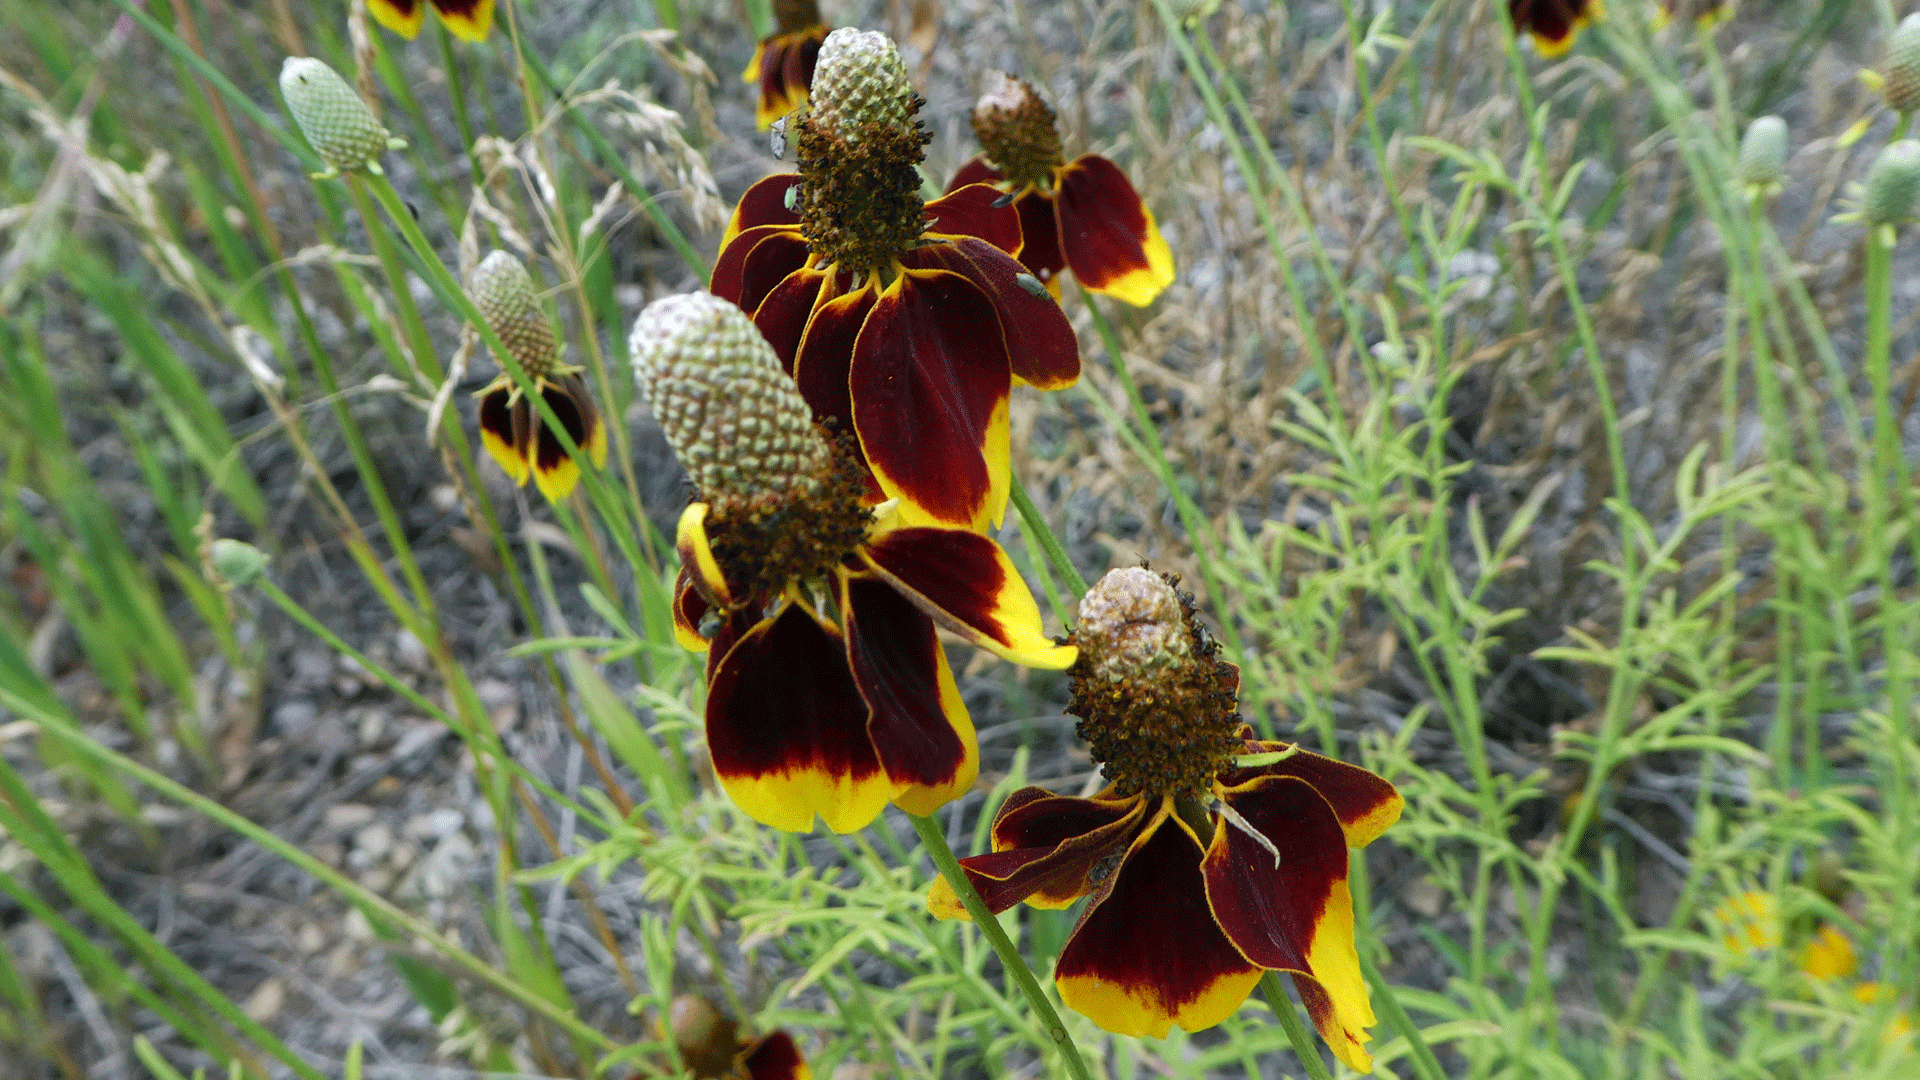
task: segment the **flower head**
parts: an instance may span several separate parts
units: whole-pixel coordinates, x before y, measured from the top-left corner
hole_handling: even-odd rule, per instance
[[[773,6],[778,32],[758,43],[751,61],[743,73],[742,81],[759,86],[756,121],[760,129],[767,129],[778,119],[807,104],[818,56],[830,29],[821,20],[817,0],[774,0]]]
[[[329,169],[315,178],[337,175],[345,170],[362,169],[378,174],[382,171],[378,159],[389,149],[406,145],[390,135],[356,91],[324,61],[309,57],[286,57],[279,78],[280,89],[295,123]]]
[[[1881,95],[1890,108],[1904,116],[1920,109],[1920,11],[1908,15],[1898,24],[1888,41],[1887,58],[1880,88]]]
[[[754,1040],[740,1037],[737,1024],[723,1015],[712,1003],[702,998],[682,994],[673,1000],[670,1011],[671,1035],[682,1062],[696,1080],[811,1080],[811,1072],[793,1040],[785,1031],[776,1030]]]
[[[494,0],[431,0],[431,5],[449,31],[456,37],[470,41],[482,41],[489,35],[492,25]],[[417,36],[424,22],[426,0],[368,0],[369,11],[381,25],[409,40]]]
[[[1081,601],[1071,709],[1110,783],[1092,798],[1064,797],[1031,787],[1012,794],[993,821],[993,852],[961,860],[969,879],[995,913],[1021,902],[1056,909],[1090,898],[1063,949],[1054,974],[1063,1000],[1111,1032],[1160,1037],[1175,1023],[1190,1032],[1214,1025],[1236,1011],[1266,970],[1290,971],[1317,1027],[1342,1062],[1368,1072],[1372,1060],[1363,1047],[1374,1020],[1356,953],[1346,851],[1366,845],[1399,818],[1401,799],[1390,783],[1368,771],[1288,745],[1257,740],[1237,718],[1237,668],[1223,660],[1174,580],[1131,568],[1108,573]],[[945,880],[935,883],[927,902],[939,918],[967,917]]]
[[[969,529],[903,526],[892,505],[865,506],[865,477],[850,438],[817,425],[770,344],[737,307],[709,294],[694,294],[658,300],[639,317],[629,339],[637,383],[698,490],[677,531],[682,567],[675,594],[676,636],[687,648],[708,653],[706,733],[715,772],[733,800],[756,821],[794,831],[809,830],[817,813],[836,832],[859,830],[890,802],[924,815],[968,789],[978,772],[974,729],[955,684],[935,626],[1018,663],[1063,670],[1077,653],[1044,637],[1036,604],[1007,555],[990,539]]]
[[[895,498],[903,522],[980,528],[1001,518],[1010,485],[1008,403],[1016,377],[1045,390],[1070,386],[1079,375],[1078,344],[1064,315],[1037,285],[1023,285],[1021,218],[989,186],[976,185],[924,204],[917,167],[927,136],[917,118],[918,102],[893,42],[878,33],[839,29],[822,45],[809,108],[790,121],[800,172],[763,178],[742,197],[722,245],[709,287],[750,314],[818,417],[855,434],[872,502]]]
[[[576,445],[587,454],[596,468],[605,466],[608,438],[592,396],[577,369],[560,364],[560,348],[548,321],[536,302],[532,280],[518,258],[497,249],[480,262],[469,283],[469,293],[477,308]],[[482,444],[516,484],[524,484],[531,475],[545,498],[556,501],[570,495],[580,479],[577,464],[531,403],[523,397],[520,386],[506,371],[476,393]]]
[[[1656,28],[1662,28],[1674,22],[1690,19],[1696,26],[1705,29],[1732,16],[1732,0],[1663,0],[1654,20]]]
[[[1581,29],[1590,22],[1600,19],[1604,14],[1602,0],[1508,0],[1509,14],[1516,33],[1524,31],[1531,36],[1540,55],[1544,57],[1560,56],[1571,48]]]
[[[1057,296],[1059,272],[1070,268],[1084,287],[1140,307],[1150,303],[1174,278],[1172,255],[1151,214],[1124,173],[1108,159],[1089,153],[1065,163],[1053,113],[1027,81],[991,71],[972,115],[972,125],[984,151],[961,168],[949,186],[949,192],[974,183],[988,183],[1011,195],[1020,216],[1025,243],[1020,261]]]

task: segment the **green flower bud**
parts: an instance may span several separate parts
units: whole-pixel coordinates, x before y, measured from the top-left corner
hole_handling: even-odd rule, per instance
[[[1752,185],[1772,185],[1780,181],[1788,154],[1788,130],[1784,120],[1777,116],[1769,115],[1754,120],[1747,129],[1740,145],[1738,172],[1740,181]]]
[[[814,490],[832,467],[831,449],[814,427],[810,409],[774,351],[744,312],[729,302],[704,292],[667,297],[650,304],[633,324],[629,344],[637,385],[699,492],[708,500]]]
[[[215,572],[234,587],[247,587],[263,573],[268,561],[267,556],[256,547],[241,541],[221,537],[212,542],[210,560]]]
[[[350,84],[323,61],[309,57],[287,57],[280,75],[280,89],[298,128],[329,168],[322,176],[336,175],[343,170],[363,168],[379,174],[378,158],[388,149],[406,145],[403,141],[392,138]]]
[[[1920,110],[1920,12],[1907,16],[1896,28],[1889,40],[1886,67],[1882,75],[1881,94],[1888,105],[1897,112],[1907,114]]]
[[[1920,141],[1905,139],[1887,146],[1872,165],[1867,178],[1864,211],[1865,220],[1872,225],[1897,225],[1913,218],[1920,195]]]
[[[532,377],[548,376],[559,363],[559,348],[550,323],[536,301],[533,281],[522,263],[506,251],[494,250],[476,267],[469,282],[468,293],[486,321],[520,366]]]
[[[841,28],[830,33],[819,51],[810,96],[814,121],[827,130],[840,130],[845,124],[845,138],[857,138],[856,124],[877,124],[904,132],[912,132],[918,107],[905,64],[894,42],[881,32]]]

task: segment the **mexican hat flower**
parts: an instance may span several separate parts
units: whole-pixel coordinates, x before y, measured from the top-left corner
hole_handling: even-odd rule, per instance
[[[1016,260],[1022,244],[1019,217],[990,186],[976,185],[923,204],[917,167],[927,137],[916,117],[918,104],[897,49],[883,34],[841,29],[830,34],[820,52],[809,110],[789,123],[797,144],[799,173],[766,177],[745,193],[724,238],[709,288],[753,316],[817,416],[855,434],[869,475],[870,501],[892,498],[906,524],[984,527],[1002,517],[1010,485],[1008,405],[1016,377],[1041,389],[1061,389],[1079,378],[1079,349],[1070,325],[1040,283]]]
[[[456,37],[470,41],[482,41],[489,35],[493,20],[494,0],[431,0],[431,6],[449,31]],[[409,40],[417,36],[424,22],[427,0],[368,0],[369,11],[381,25]]]
[[[1116,1034],[1163,1037],[1173,1023],[1190,1032],[1215,1025],[1236,1011],[1266,971],[1290,971],[1313,1021],[1340,1060],[1363,1073],[1372,1066],[1364,1045],[1374,1020],[1354,944],[1354,918],[1347,880],[1348,849],[1365,846],[1399,818],[1402,802],[1392,785],[1369,771],[1287,745],[1257,740],[1237,718],[1238,669],[1222,660],[1174,580],[1137,568],[1109,572],[1081,601],[1071,711],[1109,783],[1091,798],[1060,796],[1032,786],[1011,794],[992,823],[992,852],[960,861],[988,908],[997,913],[1023,900],[1039,908],[1059,908],[1089,898],[1057,961],[1055,981],[1065,1003]],[[968,917],[944,879],[933,886],[928,907],[941,918]]]
[[[676,635],[685,647],[707,653],[706,738],[715,773],[733,801],[758,822],[793,831],[810,831],[816,814],[838,833],[863,828],[890,802],[923,816],[971,787],[979,768],[974,728],[957,689],[935,627],[1022,664],[1064,670],[1077,654],[1043,636],[1037,606],[1007,555],[992,539],[968,529],[906,525],[889,503],[864,505],[865,478],[851,439],[819,426],[770,344],[735,305],[707,293],[655,301],[638,318],[630,338],[636,381],[698,492],[680,519],[677,538],[682,567],[675,594]]]
[[[560,349],[547,318],[536,303],[532,281],[524,266],[513,255],[497,250],[489,254],[474,271],[468,290],[474,303],[565,431],[597,468],[606,465],[607,435],[591,395],[577,368],[560,364]],[[523,393],[520,386],[505,370],[476,394],[482,444],[517,486],[532,477],[545,498],[555,502],[570,495],[579,481],[579,466]]]
[[[671,1035],[682,1062],[696,1080],[811,1080],[811,1072],[791,1036],[779,1029],[755,1039],[740,1036],[737,1024],[723,1015],[710,1001],[684,994],[675,998],[670,1007]]]
[[[1655,18],[1656,28],[1660,28],[1679,20],[1690,19],[1704,29],[1732,16],[1732,6],[1730,0],[1663,0]]]
[[[1509,13],[1515,31],[1530,34],[1540,55],[1547,57],[1559,56],[1569,50],[1583,27],[1604,16],[1602,0],[1509,0]]]
[[[1020,259],[1057,297],[1059,272],[1069,268],[1084,287],[1139,307],[1150,303],[1175,278],[1172,255],[1152,215],[1125,174],[1106,157],[1087,153],[1065,163],[1053,113],[1027,81],[991,71],[972,115],[973,128],[984,150],[960,169],[949,186],[950,192],[975,183],[988,183],[1009,194],[1020,217],[1025,244]]]
[[[742,81],[759,87],[755,121],[760,129],[767,129],[778,119],[807,104],[817,58],[830,29],[822,22],[816,0],[773,0],[778,32],[758,43],[753,56],[742,76]]]

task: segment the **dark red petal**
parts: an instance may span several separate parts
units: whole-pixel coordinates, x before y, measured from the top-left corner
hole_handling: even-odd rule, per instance
[[[769,292],[753,311],[755,325],[773,348],[790,376],[794,372],[796,356],[803,336],[816,307],[824,302],[823,286],[831,275],[827,272],[803,269],[790,274]]]
[[[1013,793],[994,819],[994,852],[960,860],[970,880],[990,910],[999,913],[1024,900],[1043,908],[1061,908],[1072,903],[1092,887],[1089,878],[1095,866],[1121,852],[1142,825],[1146,803],[1138,797],[1119,799],[1092,799],[1058,796],[1031,786]],[[929,894],[929,907],[942,918],[965,917],[957,896],[940,881]]]
[[[1071,666],[1077,654],[1073,648],[1058,646],[1043,634],[1038,605],[1005,551],[991,538],[965,529],[910,527],[894,529],[872,540],[861,555],[866,562],[945,629],[1017,663],[1058,670]]]
[[[795,227],[769,225],[756,227],[739,234],[722,245],[709,281],[709,291],[752,314],[768,290],[789,274],[802,268],[807,260],[806,246]],[[748,272],[750,262],[752,269],[750,294]],[[759,249],[770,244],[764,253]]]
[[[872,713],[867,732],[882,766],[895,782],[909,784],[909,790],[896,798],[907,812],[925,816],[965,791],[978,775],[978,752],[973,726],[955,685],[932,621],[884,581],[858,577],[843,579],[842,607],[845,614],[848,659],[857,685]]]
[[[683,647],[695,652],[706,651],[711,644],[700,635],[700,626],[709,608],[707,601],[701,596],[684,564],[675,579],[673,609],[675,637]]]
[[[1061,249],[1056,207],[1053,194],[1034,189],[1023,194],[1015,200],[1014,207],[1020,218],[1024,242],[1019,260],[1044,283],[1052,284],[1068,264]]]
[[[1018,256],[1022,242],[1019,216],[1011,206],[995,206],[1005,193],[992,185],[981,183],[959,188],[926,205],[925,212],[928,219],[925,235],[929,238],[969,236],[985,241],[1009,255]]]
[[[791,1037],[784,1031],[777,1030],[756,1040],[741,1056],[741,1063],[746,1070],[749,1080],[810,1080],[810,1071]]]
[[[1080,356],[1077,338],[1063,311],[1049,295],[1035,296],[1016,281],[1028,269],[995,247],[973,238],[960,238],[950,243],[924,246],[910,253],[902,264],[912,267],[940,268],[964,275],[992,301],[1004,336],[1013,374],[1040,389],[1053,391],[1072,385],[1080,375]]]
[[[844,641],[795,603],[785,602],[778,614],[751,627],[710,670],[705,726],[714,770],[733,800],[755,820],[791,831],[808,831],[817,812],[838,832],[860,828],[876,817],[895,793],[876,756],[866,730],[869,711],[849,670]]]
[[[852,353],[850,380],[854,424],[870,467],[888,495],[901,499],[901,520],[908,524],[938,523],[966,528],[984,528],[1001,517],[1010,485],[1008,412],[1012,373],[1002,336],[980,330],[996,325],[997,315],[988,297],[962,275],[941,271],[908,271],[882,294],[866,318]],[[803,347],[800,377],[808,380],[811,350]]]
[[[516,485],[524,483],[529,475],[527,432],[524,423],[524,409],[518,409],[513,400],[514,385],[503,375],[481,392],[477,408],[477,419],[483,446]]]
[[[799,216],[787,206],[786,191],[800,180],[797,173],[781,173],[766,176],[756,182],[741,196],[722,241],[722,248],[740,233],[752,228],[773,225],[796,227],[800,224]]]
[[[988,162],[984,154],[974,156],[962,165],[945,189],[948,194],[973,183],[1002,184],[1005,179],[1004,175]]]
[[[839,431],[851,430],[854,415],[848,382],[857,338],[876,302],[877,293],[870,288],[819,301],[798,343],[796,356],[791,368],[803,397],[821,421],[833,419]],[[762,330],[779,351],[785,341],[774,341],[774,333],[791,324],[784,312],[787,303],[784,298],[779,306],[769,305],[772,316]]]
[[[807,101],[818,55],[827,29],[823,26],[799,35],[789,36],[790,43],[781,61],[781,80],[789,98],[795,107]]]
[[[1198,841],[1163,806],[1075,926],[1057,963],[1056,978],[1064,1002],[1111,1032],[1161,1038],[1173,1022],[1190,1032],[1214,1025],[1237,1009],[1258,981],[1262,970],[1248,962],[1221,932],[1207,903]]]
[[[1055,200],[1061,246],[1067,263],[1083,286],[1113,295],[1138,307],[1147,303],[1173,279],[1172,255],[1145,205],[1123,171],[1102,156],[1087,154],[1075,160],[1059,172]]]
[[[493,18],[493,0],[432,0],[433,6],[450,31],[457,37],[469,41],[480,41],[486,38],[491,29]]]
[[[1291,776],[1305,781],[1328,803],[1343,829],[1348,847],[1363,847],[1397,821],[1403,808],[1403,801],[1392,783],[1366,769],[1304,750],[1298,750],[1278,763],[1255,770],[1236,771],[1229,779],[1230,788],[1255,775]],[[1248,753],[1282,751],[1290,744],[1257,741],[1248,747]]]
[[[777,35],[762,42],[758,68],[759,96],[756,112],[756,126],[764,129],[796,107],[788,92],[784,74],[786,61],[792,51],[792,45],[785,35]]]

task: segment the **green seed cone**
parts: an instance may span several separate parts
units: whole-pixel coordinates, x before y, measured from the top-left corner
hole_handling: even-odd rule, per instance
[[[1872,165],[1867,180],[1864,212],[1866,220],[1873,225],[1896,225],[1912,219],[1920,199],[1920,141],[1905,139],[1887,146]]]
[[[751,496],[815,488],[831,463],[831,450],[813,426],[811,411],[773,349],[746,315],[733,304],[705,292],[666,297],[647,306],[635,323],[628,341],[637,385],[698,490],[710,501],[722,496]]]
[[[1889,39],[1887,64],[1883,76],[1882,95],[1889,107],[1904,115],[1920,109],[1920,12],[1907,16],[1897,27]]]
[[[280,75],[280,89],[298,128],[326,164],[334,170],[348,170],[375,166],[393,140],[349,83],[323,61],[309,57],[287,57]]]
[[[849,138],[854,124],[876,123],[911,132],[917,108],[905,63],[893,41],[883,33],[844,28],[829,33],[818,55],[810,96],[814,121],[830,131],[848,123]]]
[[[494,250],[476,267],[467,290],[488,324],[507,347],[514,359],[532,377],[547,376],[559,363],[559,348],[550,324],[536,301],[533,281],[522,263],[506,251]]]
[[[1769,115],[1758,118],[1751,123],[1741,142],[1738,167],[1740,179],[1747,184],[1762,185],[1777,183],[1781,179],[1788,154],[1788,129],[1783,119],[1777,116]]]

